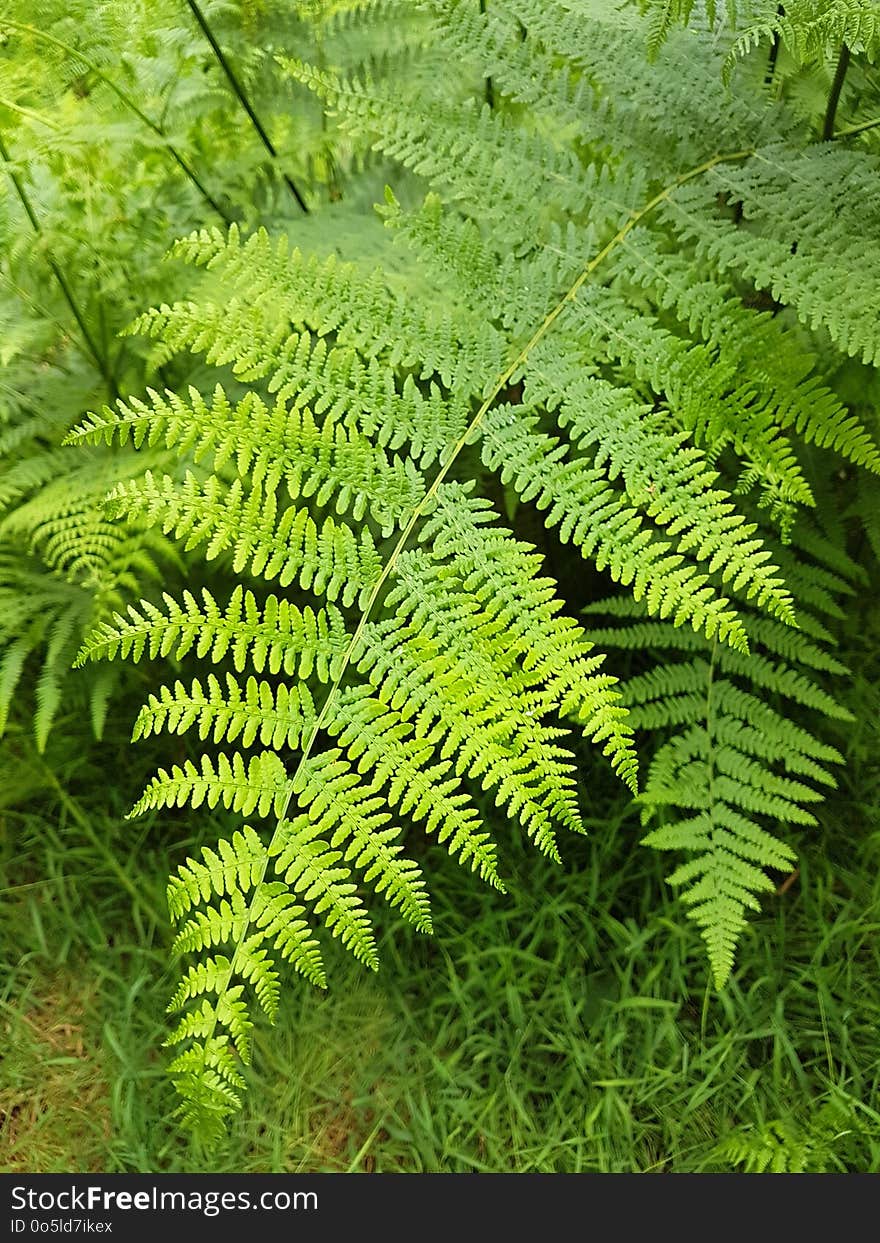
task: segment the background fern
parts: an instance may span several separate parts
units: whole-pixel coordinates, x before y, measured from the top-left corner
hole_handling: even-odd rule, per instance
[[[848,671],[827,648],[831,639],[824,614],[840,617],[839,597],[854,590],[846,580],[815,561],[795,560],[790,551],[780,550],[788,579],[803,602],[797,631],[756,616],[744,622],[751,646],[747,658],[661,622],[643,621],[644,610],[619,597],[593,603],[586,612],[618,618],[618,627],[596,632],[598,641],[632,651],[658,653],[650,669],[627,680],[625,695],[634,727],[668,738],[655,752],[641,798],[643,824],[662,821],[643,841],[659,850],[687,851],[691,857],[670,876],[704,935],[716,983],[723,984],[732,971],[735,947],[743,928],[745,909],[759,909],[758,894],[772,891],[795,866],[796,854],[785,841],[767,832],[767,826],[816,825],[815,805],[836,779],[828,766],[843,762],[839,751],[789,719],[789,703],[844,721],[852,718],[815,680],[817,675],[846,676]],[[679,649],[684,659],[669,664],[658,652]],[[813,552],[829,552],[813,540]],[[671,820],[669,809],[685,818]]]

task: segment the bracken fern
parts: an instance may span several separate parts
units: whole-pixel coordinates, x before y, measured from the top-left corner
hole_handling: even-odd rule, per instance
[[[222,804],[250,822],[178,869],[168,892],[180,952],[195,955],[171,1004],[182,1016],[170,1038],[185,1122],[211,1140],[240,1101],[256,1004],[271,1017],[278,1010],[281,959],[314,984],[325,984],[317,922],[371,968],[378,953],[364,894],[373,889],[419,931],[432,927],[424,878],[403,842],[419,824],[484,881],[503,889],[503,865],[485,813],[489,800],[547,856],[559,858],[558,831],[581,829],[576,729],[635,787],[632,729],[677,730],[655,752],[642,798],[648,816],[674,806],[685,815],[653,830],[649,844],[693,855],[674,875],[706,940],[716,984],[728,978],[745,914],[793,852],[772,830],[781,822],[807,825],[836,752],[782,712],[781,700],[839,716],[833,697],[800,669],[840,675],[820,614],[847,585],[839,573],[818,569],[816,538],[800,556],[802,513],[815,505],[815,451],[833,449],[856,472],[880,468],[875,441],[826,378],[848,358],[876,365],[880,346],[870,275],[880,264],[875,160],[863,150],[818,144],[793,110],[719,84],[732,39],[670,34],[650,68],[637,11],[579,0],[434,1],[425,46],[394,84],[284,58],[285,72],[315,95],[341,132],[427,183],[424,196],[388,194],[380,212],[398,244],[387,266],[319,254],[259,230],[203,228],[176,245],[174,256],[206,270],[187,299],[150,310],[135,324],[168,358],[191,351],[216,368],[215,383],[118,402],[88,417],[71,439],[174,453],[180,462],[118,483],[106,503],[115,517],[153,527],[231,568],[239,583],[224,599],[209,589],[133,606],[94,629],[79,658],[193,657],[212,668],[155,690],[139,715],[135,735],[192,731],[217,748],[157,772],[136,809]],[[501,491],[512,508],[530,505],[555,539],[626,590],[599,610],[633,624],[592,633],[574,618],[538,549],[500,517]],[[618,689],[594,643],[683,651]],[[656,119],[692,109],[694,122],[658,136]],[[364,254],[378,246],[364,221]]]

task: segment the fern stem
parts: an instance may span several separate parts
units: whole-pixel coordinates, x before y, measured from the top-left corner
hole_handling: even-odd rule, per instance
[[[523,365],[535,347],[546,335],[592,274],[638,225],[679,187],[702,175],[718,164],[746,159],[754,154],[754,147],[737,152],[717,155],[682,175],[662,190],[631,216],[612,238],[583,268],[577,278],[510,363],[495,379],[489,392],[466,429],[452,447],[425,495],[413,509],[367,600],[354,633],[343,655],[338,672],[330,687],[303,748],[297,768],[287,785],[287,793],[263,862],[252,878],[252,897],[242,922],[241,932],[229,959],[229,965],[216,992],[217,997],[224,995],[235,976],[242,949],[248,938],[267,870],[302,773],[333,703],[360,644],[369,618],[386,582],[392,573],[416,526],[428,509],[462,449],[473,438],[496,399]],[[203,1051],[209,1047],[217,1023],[217,1011],[215,1007],[212,1025],[201,1041]]]
[[[764,81],[765,86],[769,88],[772,86],[776,71],[781,42],[780,32],[777,28],[773,35],[767,62]],[[785,15],[784,5],[780,3],[777,7],[777,17],[782,19]]]
[[[875,128],[880,127],[880,117],[876,117],[866,121],[837,131],[831,136],[835,140],[842,138],[855,136]]]
[[[57,132],[60,127],[53,121],[34,110],[18,104],[4,97],[0,97],[0,106],[18,114],[29,120],[33,120],[42,125]]]
[[[0,26],[26,33],[57,47],[89,68],[120,100],[132,112],[155,134],[159,137],[169,154],[211,209],[227,224],[231,224],[231,218],[216,201],[184,158],[167,139],[162,128],[141,110],[132,98],[95,64],[78,49],[48,33],[25,23],[20,23],[4,17],[0,21]]]
[[[67,304],[77,324],[88,351],[105,381],[111,400],[115,401],[119,395],[118,388],[107,358],[100,350],[88,326],[63,270],[50,254],[46,254],[46,261],[56,280]],[[22,181],[14,167],[2,133],[0,133],[0,158],[6,166],[6,170],[36,237],[42,237],[44,232]]]
[[[831,141],[834,137],[834,129],[838,105],[851,57],[850,49],[846,43],[842,43],[840,52],[828,100],[823,127],[822,137],[823,141]]]
[[[232,66],[220,47],[209,24],[196,0],[186,0],[187,5],[209,44],[230,86],[251,122],[263,145],[273,160],[278,160],[277,151],[252,105]],[[282,178],[303,213],[309,214],[309,210],[297,186],[287,173],[283,171]]]
[[[491,76],[485,77],[485,99],[486,103],[490,109],[494,109],[495,105],[494,85]],[[480,0],[479,8],[481,15],[486,15],[486,0]]]

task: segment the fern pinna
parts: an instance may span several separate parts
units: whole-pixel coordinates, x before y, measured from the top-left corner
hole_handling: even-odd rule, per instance
[[[770,775],[775,762],[820,781],[832,753],[761,698],[780,694],[821,710],[830,697],[800,694],[786,652],[809,664],[809,581],[783,546],[815,496],[803,446],[835,449],[856,470],[878,470],[880,458],[871,436],[824,381],[816,363],[836,351],[874,362],[880,343],[877,319],[847,285],[852,219],[838,189],[848,179],[876,198],[875,162],[861,151],[812,145],[805,123],[782,107],[718,85],[728,44],[712,38],[695,59],[689,38],[670,36],[654,68],[645,62],[638,12],[580,0],[511,0],[483,7],[468,0],[435,0],[432,35],[404,87],[385,93],[367,76],[344,79],[309,64],[285,62],[290,75],[315,92],[342,131],[400,163],[410,207],[389,191],[380,212],[398,246],[383,267],[314,254],[262,232],[201,230],[174,247],[176,257],[207,269],[191,300],[150,310],[135,327],[160,342],[164,357],[192,350],[217,369],[217,386],[127,400],[92,416],[72,437],[176,450],[179,473],[148,472],[113,489],[107,506],[230,565],[240,584],[222,600],[206,589],[131,608],[92,632],[80,659],[194,656],[215,668],[157,690],[142,709],[134,733],[194,731],[214,748],[154,776],[136,809],[221,804],[245,817],[243,828],[179,869],[168,891],[179,951],[195,955],[171,1004],[183,1014],[170,1039],[184,1119],[210,1138],[238,1105],[256,1003],[271,1016],[278,1005],[281,960],[318,985],[325,983],[315,919],[372,967],[377,947],[362,892],[369,884],[419,930],[431,929],[425,881],[402,841],[405,826],[421,823],[463,864],[500,890],[504,880],[479,791],[555,859],[559,829],[579,830],[579,780],[570,731],[584,730],[627,783],[636,784],[630,727],[654,720],[690,729],[654,758],[645,798],[697,809],[694,824],[657,830],[654,845],[699,851],[685,874],[719,985],[729,973],[744,911],[791,852],[742,808],[785,822],[810,797],[797,776]],[[702,663],[620,691],[532,547],[516,536],[493,503],[499,484],[542,516],[549,532],[627,592],[607,612],[642,611],[637,643],[710,650]],[[711,744],[717,771],[755,796],[688,799]],[[860,267],[877,267],[880,246],[860,229]],[[658,140],[656,117],[684,112],[676,131]],[[708,685],[724,712],[699,725]],[[779,309],[763,307],[754,287],[770,289]],[[382,249],[365,222],[364,250]],[[410,173],[429,184],[415,197]],[[746,692],[729,675],[752,676]]]

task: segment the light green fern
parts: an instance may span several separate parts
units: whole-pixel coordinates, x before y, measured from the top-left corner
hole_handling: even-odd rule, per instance
[[[168,897],[189,962],[171,1008],[183,1012],[171,1039],[183,1118],[210,1140],[240,1103],[255,1008],[275,1014],[284,963],[321,985],[320,924],[369,967],[378,959],[366,898],[373,890],[417,930],[431,928],[417,831],[433,833],[459,861],[500,890],[504,871],[493,831],[516,825],[550,858],[561,857],[561,831],[580,831],[584,782],[574,735],[585,734],[629,785],[636,785],[631,727],[678,731],[656,751],[642,798],[645,810],[681,809],[652,833],[651,845],[693,852],[677,876],[706,940],[716,983],[728,977],[745,912],[793,857],[777,825],[809,826],[836,752],[779,707],[843,715],[811,671],[839,677],[821,614],[846,585],[812,555],[808,572],[786,546],[816,499],[814,458],[876,473],[880,456],[868,430],[833,387],[835,360],[878,361],[877,321],[869,284],[855,288],[848,273],[877,266],[876,162],[865,150],[817,144],[799,113],[720,77],[731,40],[672,31],[650,67],[637,10],[582,0],[431,0],[427,37],[402,79],[282,57],[284,70],[355,147],[400,166],[401,193],[388,192],[373,230],[362,221],[353,260],[308,245],[319,233],[297,225],[297,244],[262,230],[201,228],[173,247],[173,257],[201,269],[184,299],[162,304],[137,320],[164,364],[199,357],[213,370],[191,386],[111,403],[79,425],[74,442],[131,442],[146,468],[115,486],[106,504],[117,520],[152,526],[225,570],[233,582],[120,609],[85,641],[80,660],[165,657],[195,665],[149,695],[135,734],[195,733],[206,746],[154,776],[136,809],[220,805],[249,821],[176,873]],[[546,574],[543,552],[501,516],[500,495],[538,515],[575,570],[561,587]],[[653,652],[656,646],[686,654],[631,678],[622,697],[594,641]],[[634,625],[590,631],[572,616],[604,572],[626,592],[601,608]]]
[[[877,1130],[873,1119],[864,1122],[849,1105],[831,1099],[813,1108],[804,1116],[795,1115],[767,1120],[750,1127],[740,1127],[718,1145],[715,1155],[717,1161],[725,1167],[733,1166],[747,1173],[820,1173],[845,1172],[854,1167],[846,1161],[848,1140],[861,1132]]]

